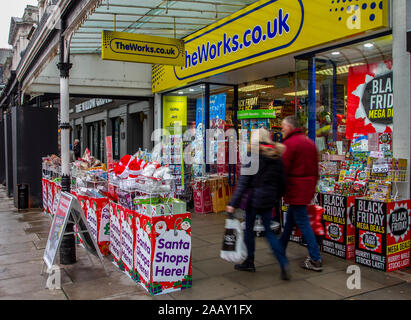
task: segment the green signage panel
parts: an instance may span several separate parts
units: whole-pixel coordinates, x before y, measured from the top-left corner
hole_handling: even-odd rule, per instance
[[[275,111],[276,110],[271,110],[261,109],[259,110],[250,110],[238,111],[237,114],[237,119],[241,120],[242,119],[261,119],[272,118],[276,118]]]

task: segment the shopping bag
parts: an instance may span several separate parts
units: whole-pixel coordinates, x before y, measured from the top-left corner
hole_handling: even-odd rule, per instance
[[[229,262],[237,263],[243,261],[247,256],[247,250],[244,241],[243,231],[239,220],[230,215],[229,219],[226,219],[225,226],[225,233],[224,233],[222,249],[220,255],[221,258]]]
[[[323,236],[325,233],[324,226],[322,221],[322,217],[325,209],[320,206],[316,205],[308,205],[307,207],[307,211],[310,223],[311,226],[313,231],[316,236]]]

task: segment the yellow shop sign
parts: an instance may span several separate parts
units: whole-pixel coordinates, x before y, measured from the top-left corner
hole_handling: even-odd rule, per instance
[[[179,66],[184,65],[184,44],[183,40],[168,38],[121,32],[115,32],[103,30],[102,33],[102,59],[107,60],[126,61],[131,62],[148,63],[168,65],[175,65]]]
[[[348,0],[344,1],[296,0],[261,0],[191,35],[184,38],[185,48],[184,62],[183,66],[171,66],[157,65],[153,66],[152,88],[154,93],[182,86],[197,80],[274,58],[304,50],[372,30],[388,27],[388,0],[376,1],[372,0],[352,1]]]

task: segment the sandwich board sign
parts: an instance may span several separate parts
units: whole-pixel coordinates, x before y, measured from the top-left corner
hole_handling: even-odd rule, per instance
[[[68,222],[73,223],[77,228],[78,233],[88,254],[90,253],[99,258],[105,271],[103,257],[102,257],[95,240],[92,236],[86,219],[79,202],[74,196],[66,192],[62,192],[60,198],[55,215],[53,219],[46,246],[43,257],[44,262],[42,272],[43,274],[44,263],[50,270],[53,266],[64,235],[70,234],[74,234],[74,232],[66,232],[66,227]]]

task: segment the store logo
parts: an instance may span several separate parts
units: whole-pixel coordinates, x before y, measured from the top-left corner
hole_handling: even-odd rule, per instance
[[[383,144],[387,144],[391,142],[391,135],[386,133],[384,133],[380,135],[380,142]]]
[[[409,211],[406,204],[401,207],[397,203],[394,208],[393,212],[391,212],[388,218],[388,233],[394,237],[397,243],[399,239],[404,240],[409,230],[411,222],[410,209]]]
[[[374,233],[369,232],[365,232],[361,234],[360,235],[360,240],[362,247],[368,250],[375,252],[380,252],[381,242],[380,236]]]
[[[327,226],[327,234],[329,238],[335,241],[340,241],[342,237],[342,232],[341,227],[337,224],[332,223]]]

